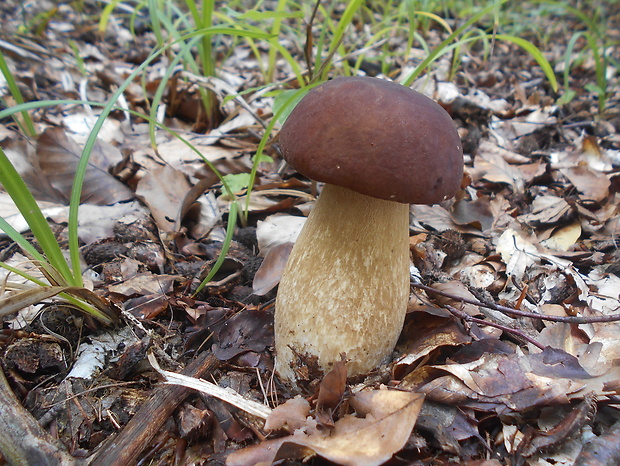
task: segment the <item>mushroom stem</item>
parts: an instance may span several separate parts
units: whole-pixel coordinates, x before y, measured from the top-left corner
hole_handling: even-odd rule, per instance
[[[295,244],[282,276],[277,296],[275,318],[276,369],[282,378],[293,382],[302,378],[296,369],[316,363],[323,372],[328,372],[343,352],[348,357],[348,376],[366,373],[389,359],[402,329],[409,296],[409,253],[408,242],[409,208],[407,204],[378,199],[326,183]]]

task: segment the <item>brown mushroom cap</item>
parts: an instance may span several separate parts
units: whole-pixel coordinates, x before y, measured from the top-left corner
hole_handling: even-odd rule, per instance
[[[299,172],[312,179],[344,187],[369,196],[403,203],[434,204],[454,196],[460,187],[463,173],[462,145],[454,123],[446,111],[431,99],[411,89],[395,83],[375,78],[363,77],[345,77],[326,82],[309,91],[290,114],[280,133],[280,145],[284,158]]]

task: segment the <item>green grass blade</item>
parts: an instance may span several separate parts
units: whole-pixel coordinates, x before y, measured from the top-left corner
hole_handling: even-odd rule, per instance
[[[25,103],[16,81],[7,64],[1,50],[0,51],[0,70],[4,76],[9,90],[15,101],[19,104]],[[21,122],[15,118],[15,120],[20,127],[22,127],[27,137],[36,137],[36,130],[30,116],[26,111],[22,111],[21,113],[23,120],[23,128]]]
[[[49,284],[44,282],[33,276],[8,264],[4,262],[0,261],[0,267],[31,282],[39,286],[49,286]]]
[[[112,13],[116,7],[122,0],[113,0],[109,3],[108,3],[102,11],[99,23],[98,29],[100,34],[105,33],[110,17]]]
[[[180,50],[171,61],[167,67],[164,74],[161,79],[152,100],[150,112],[149,135],[152,147],[156,147],[156,137],[155,130],[156,126],[154,123],[157,119],[157,112],[167,86],[168,86],[170,77],[175,70],[178,63],[190,55],[190,51],[197,43],[201,41],[202,37],[195,37],[185,44],[183,44]]]
[[[157,0],[147,0],[149,15],[151,23],[151,28],[155,34],[158,46],[161,48],[164,47],[165,42],[160,21],[160,16],[162,13],[159,7]]]
[[[81,283],[81,278],[79,265],[74,271],[71,270],[52,231],[30,191],[2,149],[0,147],[0,182],[12,199],[28,224],[39,244],[47,261],[71,284]]]
[[[130,74],[109,99],[93,127],[85,144],[76,172],[71,194],[68,227],[70,256],[72,265],[75,270],[79,270],[80,262],[78,229],[78,213],[84,179],[90,156],[100,130],[121,95],[125,90],[144,70],[152,61],[177,43],[199,36],[217,34],[231,34],[235,35],[248,34],[253,38],[270,39],[270,34],[251,31],[240,31],[233,28],[223,27],[213,27],[211,28],[198,30],[186,35],[151,54],[145,61]],[[80,281],[76,286],[82,286],[81,275],[76,274]]]
[[[421,74],[424,70],[440,56],[444,54],[446,48],[461,35],[464,31],[490,12],[494,11],[500,5],[507,2],[509,0],[501,0],[486,7],[472,17],[450,35],[425,58],[412,72],[407,75],[403,81],[403,85],[409,87]]]
[[[273,46],[269,48],[268,55],[268,66],[267,71],[266,82],[272,82],[274,78],[276,66],[277,53],[277,49]],[[278,17],[274,20],[271,32],[274,37],[279,37],[281,31],[282,21],[282,17]],[[284,14],[288,1],[286,0],[278,0],[276,8],[276,13]]]
[[[344,35],[345,31],[352,21],[355,14],[359,9],[363,3],[363,0],[350,0],[337,25],[332,39],[330,43],[330,47],[325,61],[317,73],[320,79],[325,80],[330,67],[331,61],[337,50],[342,56],[346,55],[343,45]],[[349,73],[349,65],[345,60],[343,63],[345,75]]]
[[[226,235],[222,245],[222,249],[218,258],[210,271],[193,294],[195,296],[211,281],[221,266],[225,259],[231,243],[237,221],[238,213],[238,206],[237,202],[233,201],[230,206]]]
[[[3,217],[0,217],[0,229],[12,239],[16,243],[29,255],[38,261],[45,262],[45,257],[40,254],[30,242],[28,242],[26,238],[12,227]],[[0,167],[0,173],[2,170]]]
[[[494,37],[498,40],[502,40],[514,43],[525,50],[529,54],[531,55],[541,68],[554,91],[557,92],[558,88],[558,82],[552,67],[540,50],[535,45],[528,41],[519,37],[502,34],[498,34]]]

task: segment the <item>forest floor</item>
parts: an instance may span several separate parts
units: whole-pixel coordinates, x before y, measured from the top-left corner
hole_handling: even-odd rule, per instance
[[[411,86],[438,101],[454,119],[465,148],[465,180],[458,196],[438,206],[411,205],[412,287],[407,319],[391,363],[347,382],[337,370],[321,380],[310,380],[301,398],[274,374],[273,311],[280,269],[320,187],[282,163],[277,144],[278,122],[268,139],[248,201],[247,178],[274,110],[274,91],[296,89],[300,84],[288,61],[279,57],[269,81],[254,52],[270,54],[260,43],[254,51],[247,40],[213,36],[216,77],[205,79],[186,69],[164,78],[175,53],[163,53],[129,84],[102,127],[92,153],[79,212],[79,235],[86,285],[121,311],[117,325],[107,326],[53,300],[3,316],[0,365],[14,394],[50,436],[42,439],[79,461],[95,464],[294,464],[407,464],[520,465],[619,464],[620,437],[620,4],[575,4],[598,21],[600,36],[580,18],[561,9],[546,11],[546,19],[510,15],[511,2],[503,6],[493,30],[493,13],[474,23],[471,29],[491,31],[487,41],[467,43],[436,60]],[[106,103],[127,77],[145,61],[158,44],[152,21],[140,14],[132,31],[130,10],[115,10],[105,30],[100,32],[101,6],[92,4],[3,1],[0,48],[26,102],[72,100]],[[68,242],[69,201],[79,158],[102,108],[93,105],[65,102],[29,110],[38,135],[28,138],[11,117],[0,119],[0,145],[40,204],[62,247]],[[418,43],[398,34],[355,55],[353,46],[383,14],[370,3],[356,15],[342,44],[352,55],[343,58],[339,49],[329,76],[351,73],[401,80],[428,54]],[[242,396],[234,406],[219,397],[167,384],[149,360],[169,371],[202,378]],[[238,199],[232,200],[205,161],[170,133],[157,128],[153,146],[147,117],[162,81],[162,102],[155,115],[169,128],[192,144],[231,184]],[[280,42],[302,69],[308,8],[282,29]],[[249,210],[238,224],[222,267],[197,294],[197,287],[219,259],[233,201]],[[0,236],[0,260],[11,266],[37,272],[14,241]],[[502,39],[503,28],[540,48],[559,82],[556,90],[533,55],[514,41]],[[441,22],[427,18],[418,31],[432,51],[449,35]],[[31,240],[27,225],[6,193],[0,192],[2,217]],[[213,90],[219,105],[212,119],[202,110],[201,85]],[[315,45],[328,21],[319,14],[313,26]],[[7,107],[16,104],[6,86],[0,86]],[[20,277],[3,272],[4,286]],[[454,30],[465,21],[445,18]]]

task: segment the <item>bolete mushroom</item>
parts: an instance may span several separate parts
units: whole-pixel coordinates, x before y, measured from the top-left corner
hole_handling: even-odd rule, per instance
[[[276,300],[275,323],[276,369],[282,379],[295,383],[301,378],[299,370],[305,364],[316,362],[320,370],[327,372],[344,352],[348,358],[348,376],[366,373],[389,359],[402,329],[409,297],[409,203],[434,204],[454,196],[461,184],[463,171],[462,146],[453,121],[445,110],[431,99],[407,87],[377,78],[347,77],[326,82],[309,91],[293,110],[280,131],[280,145],[283,156],[299,173],[325,184],[294,246],[282,276]]]

